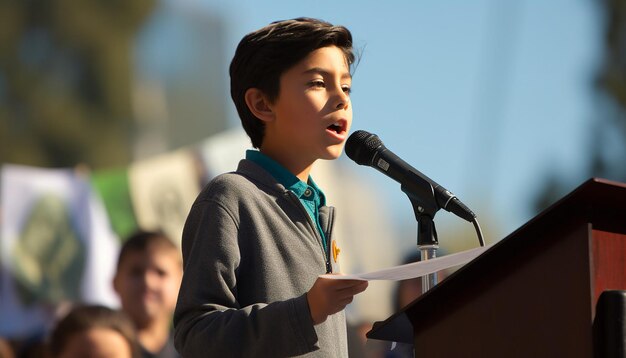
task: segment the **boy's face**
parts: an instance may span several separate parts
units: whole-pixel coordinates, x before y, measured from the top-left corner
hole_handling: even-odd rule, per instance
[[[171,316],[175,307],[182,276],[182,265],[177,251],[171,248],[157,247],[153,245],[144,251],[129,251],[123,259],[114,279],[114,287],[120,298],[123,308],[136,324],[140,326],[156,319]]]
[[[314,51],[301,61],[281,75],[278,98],[269,105],[273,114],[272,121],[266,122],[265,135],[261,149],[269,149],[273,152],[289,153],[299,155],[300,159],[312,162],[318,159],[336,159],[341,154],[352,120],[352,109],[350,98],[351,77],[349,67],[342,51],[334,46],[320,48]]]
[[[131,347],[122,334],[112,329],[106,328],[92,328],[85,331],[74,333],[69,339],[65,347],[58,357],[61,358],[84,357],[105,358],[132,358],[132,352]]]

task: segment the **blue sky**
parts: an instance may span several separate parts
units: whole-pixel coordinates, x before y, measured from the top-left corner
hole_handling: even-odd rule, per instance
[[[497,239],[511,232],[532,217],[531,202],[550,173],[561,175],[574,187],[585,180],[586,146],[594,110],[591,83],[602,49],[602,32],[598,5],[588,0],[516,1],[512,0],[436,1],[308,1],[232,1],[201,0],[168,3],[220,16],[224,22],[223,83],[228,83],[227,66],[241,37],[247,33],[276,20],[302,16],[317,17],[349,28],[362,55],[353,81],[354,129],[362,129],[378,134],[386,146],[419,170],[455,193],[478,214],[484,229],[492,225]],[[412,212],[408,201],[396,183],[370,168],[361,167],[342,159],[364,177],[374,182],[393,205],[394,214],[403,223],[412,221]],[[439,226],[459,221],[445,211],[435,217]],[[234,108],[229,104],[229,114],[233,126],[238,125]],[[224,98],[229,98],[227,86],[223,86]]]

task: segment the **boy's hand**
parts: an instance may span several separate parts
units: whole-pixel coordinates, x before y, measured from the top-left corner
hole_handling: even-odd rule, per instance
[[[343,310],[345,306],[352,302],[353,296],[364,291],[368,286],[368,282],[359,280],[338,280],[322,278],[317,278],[314,284],[307,294],[307,299],[309,306],[311,315],[314,325],[320,324],[326,320],[328,316]]]

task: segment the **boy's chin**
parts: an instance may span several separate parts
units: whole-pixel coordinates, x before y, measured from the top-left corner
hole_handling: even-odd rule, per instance
[[[331,154],[333,155],[328,154],[330,155],[326,155],[318,159],[325,160],[334,160],[338,159],[340,155]]]
[[[333,160],[338,159],[341,155],[343,151],[343,145],[340,146],[327,148],[327,150],[323,157],[319,159],[328,160]]]

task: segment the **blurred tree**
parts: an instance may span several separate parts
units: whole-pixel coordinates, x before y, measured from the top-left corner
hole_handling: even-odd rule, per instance
[[[600,177],[617,181],[626,182],[626,2],[619,0],[599,0],[604,20],[604,50],[600,65],[594,78],[593,86],[595,93],[597,115],[591,121],[588,165],[586,169],[585,177]],[[554,173],[550,173],[548,180],[535,200],[534,206],[537,211],[541,211],[573,189],[567,181]]]
[[[0,0],[0,163],[6,162],[40,166],[72,166],[82,162],[94,168],[127,164],[131,157],[130,139],[133,131],[131,96],[132,54],[135,35],[155,6],[155,0]]]
[[[596,77],[596,88],[599,93],[600,107],[602,116],[598,125],[594,125],[592,145],[592,152],[593,156],[590,164],[589,171],[592,175],[622,181],[626,180],[626,2],[619,0],[602,0],[605,12],[605,48],[603,61]]]

